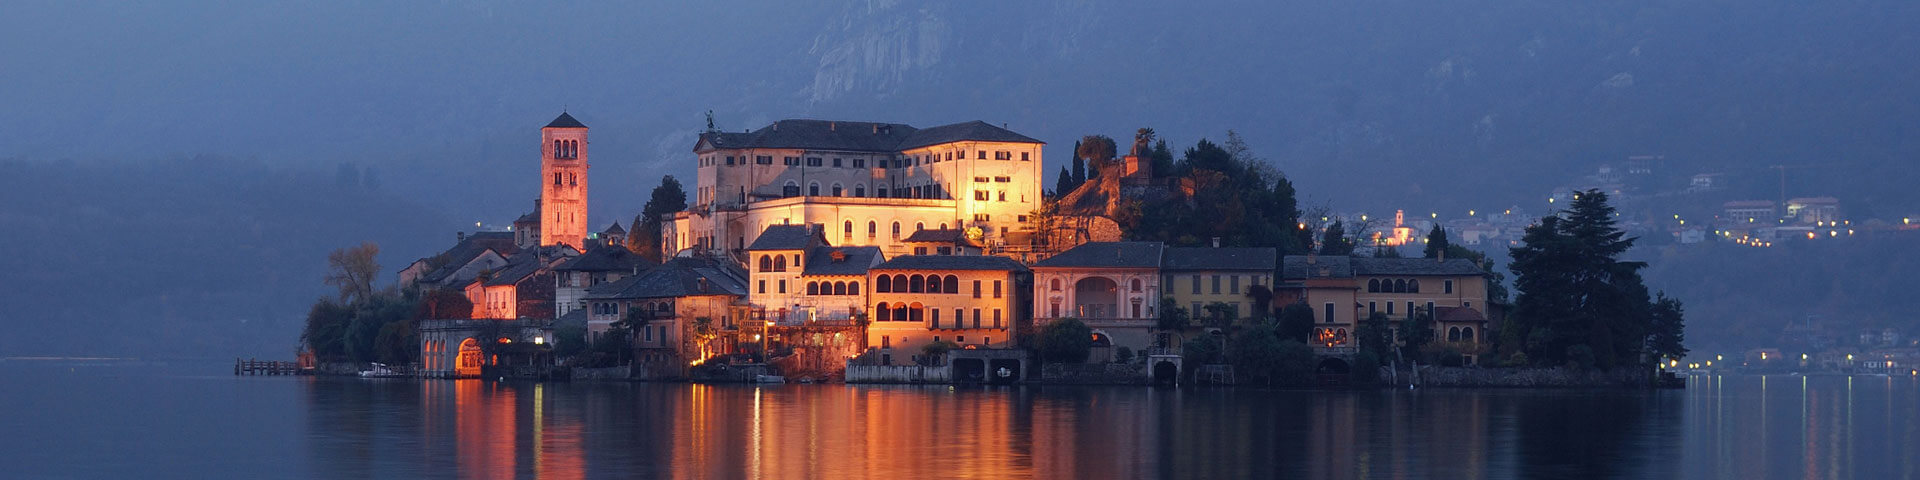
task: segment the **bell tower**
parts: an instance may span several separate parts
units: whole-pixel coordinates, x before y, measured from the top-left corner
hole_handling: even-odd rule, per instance
[[[564,112],[542,129],[542,147],[540,219],[540,246],[566,244],[584,252],[587,229],[588,169],[588,128],[569,114]]]

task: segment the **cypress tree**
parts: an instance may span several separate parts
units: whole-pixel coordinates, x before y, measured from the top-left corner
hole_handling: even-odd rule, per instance
[[[1448,251],[1450,244],[1448,237],[1444,229],[1440,225],[1436,224],[1431,230],[1428,235],[1424,253],[1424,258],[1437,258],[1443,253]]]
[[[1077,188],[1079,184],[1083,183],[1087,180],[1086,165],[1085,160],[1079,154],[1081,143],[1076,141],[1073,152],[1072,169],[1074,187]]]

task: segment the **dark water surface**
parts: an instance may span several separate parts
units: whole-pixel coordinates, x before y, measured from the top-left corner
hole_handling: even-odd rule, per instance
[[[231,376],[228,364],[187,362],[107,362],[0,360],[0,478],[411,478],[415,477],[544,478],[1023,478],[1811,478],[1911,479],[1920,474],[1920,383],[1914,377],[1696,377],[1686,391],[1503,390],[1325,391],[1103,387],[966,388],[821,385],[727,386],[607,383],[514,383]]]

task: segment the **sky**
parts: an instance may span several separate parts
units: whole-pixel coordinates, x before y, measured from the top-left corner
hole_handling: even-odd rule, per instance
[[[1767,165],[1808,165],[1794,176],[1794,194],[1838,196],[1863,213],[1920,212],[1920,194],[1909,187],[1920,174],[1920,89],[1919,33],[1920,5],[1908,2],[1636,1],[1576,4],[1489,1],[1219,2],[607,2],[60,2],[25,0],[0,5],[0,163],[39,176],[0,196],[0,219],[62,233],[22,240],[29,251],[112,252],[123,238],[176,238],[168,256],[101,253],[100,267],[9,258],[17,267],[49,269],[10,282],[78,286],[131,265],[152,265],[152,279],[201,266],[187,250],[226,252],[240,263],[273,261],[286,278],[267,288],[259,316],[183,309],[182,319],[293,318],[323,287],[305,277],[328,249],[372,239],[387,246],[389,266],[430,254],[464,225],[506,223],[531,208],[537,189],[539,127],[566,110],[593,128],[592,222],[629,222],[663,173],[691,179],[693,142],[711,110],[720,129],[753,129],[784,117],[899,122],[921,127],[982,119],[1046,141],[1049,175],[1065,163],[1074,140],[1091,133],[1123,138],[1151,126],[1178,151],[1232,129],[1297,183],[1306,204],[1350,211],[1491,209],[1539,202],[1550,189],[1629,155],[1666,154],[1668,176],[1722,171],[1750,185],[1771,185]],[[82,317],[70,288],[18,299],[24,316]],[[150,281],[135,281],[108,304],[130,316],[163,297]],[[336,205],[297,194],[329,192],[347,168],[368,178]],[[248,297],[246,288],[212,282],[193,293]],[[79,344],[84,329],[50,326],[48,331]],[[225,234],[173,235],[185,224]],[[362,201],[383,212],[341,211]],[[218,270],[212,278],[249,278]]]

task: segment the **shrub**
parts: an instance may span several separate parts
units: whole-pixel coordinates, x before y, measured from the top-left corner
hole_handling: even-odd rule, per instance
[[[1078,319],[1068,318],[1055,321],[1043,327],[1040,336],[1039,349],[1042,357],[1046,362],[1069,363],[1084,363],[1090,354],[1092,343],[1092,329]]]

